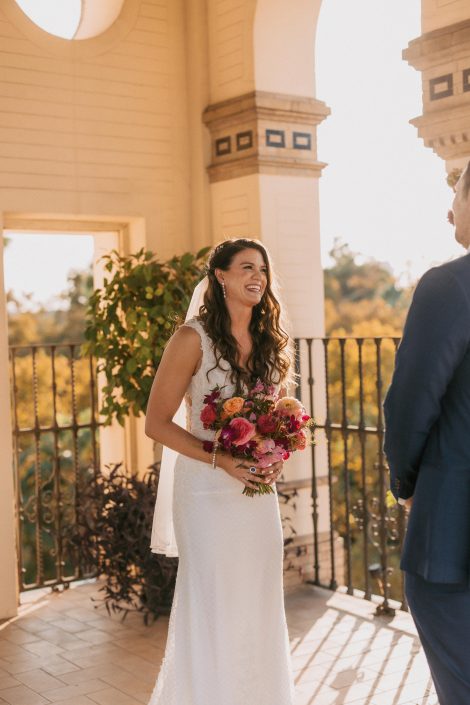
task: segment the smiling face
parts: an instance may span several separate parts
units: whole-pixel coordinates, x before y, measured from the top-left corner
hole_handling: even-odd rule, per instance
[[[468,249],[470,246],[470,163],[462,174],[456,186],[452,209],[449,213],[449,220],[455,227],[455,238],[459,244]]]
[[[228,270],[216,269],[215,274],[220,284],[224,282],[227,299],[242,304],[253,307],[260,303],[268,282],[268,266],[263,257],[261,252],[256,249],[248,248],[236,253],[233,257]]]

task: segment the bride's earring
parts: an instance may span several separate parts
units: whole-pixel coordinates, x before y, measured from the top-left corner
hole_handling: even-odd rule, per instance
[[[223,296],[225,300],[226,298],[226,291],[225,284],[222,280],[221,285],[223,292]]]

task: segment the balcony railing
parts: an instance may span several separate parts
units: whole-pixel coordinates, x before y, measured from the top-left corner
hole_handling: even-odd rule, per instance
[[[80,344],[63,343],[54,345],[11,346],[10,351],[10,370],[13,425],[14,461],[18,520],[18,553],[20,590],[26,590],[47,585],[67,584],[72,580],[84,577],[79,557],[70,540],[70,530],[76,522],[81,508],[80,495],[88,478],[99,470],[98,422],[95,365],[93,359],[80,357]]]
[[[301,382],[298,393],[316,421],[316,448],[312,450],[312,514],[314,541],[313,552],[313,583],[335,589],[340,584],[345,585],[349,594],[360,589],[367,600],[374,594],[382,596],[378,612],[392,612],[391,600],[397,601],[401,607],[406,609],[402,578],[398,565],[405,528],[405,514],[402,507],[390,501],[388,490],[388,471],[383,451],[384,423],[382,406],[385,392],[390,382],[399,338],[389,337],[316,338],[308,338],[296,340],[298,366]],[[327,537],[320,529],[325,511],[329,512]],[[325,540],[329,548],[325,552]]]
[[[296,341],[298,370],[301,382],[297,392],[316,421],[316,447],[311,450],[311,482],[313,539],[312,582],[334,589],[344,584],[350,594],[361,589],[365,598],[381,595],[380,610],[387,612],[393,599],[406,608],[398,562],[405,525],[405,516],[401,507],[387,503],[388,474],[382,448],[384,431],[382,401],[392,373],[399,338],[303,338]],[[68,536],[82,509],[81,496],[88,479],[99,471],[99,423],[95,366],[93,359],[79,357],[79,344],[62,343],[57,345],[15,346],[10,349],[15,470],[18,516],[19,573],[21,590],[48,585],[65,584],[84,575],[80,560]]]

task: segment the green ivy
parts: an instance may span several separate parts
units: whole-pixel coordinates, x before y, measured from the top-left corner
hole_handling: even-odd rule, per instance
[[[104,257],[106,275],[102,288],[95,290],[89,301],[84,343],[81,350],[84,355],[92,354],[97,359],[97,370],[104,373],[106,382],[101,389],[103,403],[100,412],[106,425],[116,419],[122,426],[126,417],[131,413],[138,416],[145,411],[153,379],[166,343],[177,323],[184,318],[194,287],[203,276],[206,256],[210,248],[206,246],[195,255],[188,252],[164,262],[158,261],[152,252],[143,249],[129,256],[122,256],[115,250]]]

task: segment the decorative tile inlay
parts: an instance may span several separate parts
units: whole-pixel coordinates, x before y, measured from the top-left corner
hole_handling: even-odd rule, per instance
[[[236,138],[237,151],[240,151],[252,148],[253,146],[253,130],[237,133]]]
[[[453,74],[449,74],[434,78],[430,80],[430,100],[436,100],[448,97],[453,95]]]
[[[422,73],[423,81],[424,100],[422,114],[409,122],[417,128],[419,137],[423,139],[425,146],[431,148],[442,160],[451,161],[468,158],[469,143],[464,136],[470,137],[468,101],[466,106],[460,103],[470,96],[470,15],[467,19],[449,24],[425,33],[410,42],[408,48],[404,50],[403,57],[412,66]],[[443,6],[448,0],[439,0]],[[456,97],[462,100],[456,103]]]
[[[272,147],[281,148],[285,148],[285,131],[283,130],[266,129],[266,145]]]
[[[293,148],[299,150],[311,150],[312,138],[312,134],[303,132],[299,132],[293,131]]]
[[[466,92],[470,91],[470,67],[469,69],[465,69],[463,72],[463,91]]]
[[[221,138],[217,139],[215,143],[215,150],[216,156],[223,156],[231,153],[231,136]]]
[[[297,175],[301,174],[313,178],[318,178],[325,165],[317,160],[315,133],[316,128],[329,113],[329,109],[324,103],[314,98],[256,91],[210,105],[203,112],[203,122],[210,130],[212,141],[212,158],[208,171],[211,183],[253,174]]]

